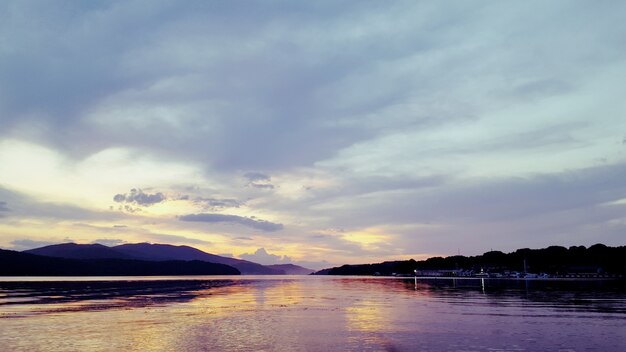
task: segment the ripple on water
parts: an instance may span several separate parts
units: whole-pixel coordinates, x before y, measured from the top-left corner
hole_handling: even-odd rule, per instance
[[[592,283],[589,287],[567,283],[537,284],[486,282],[484,287],[471,282],[455,283],[443,280],[416,281],[399,279],[306,277],[281,279],[266,277],[228,280],[113,281],[80,283],[0,283],[0,317],[3,327],[0,331],[0,342],[12,351],[29,351],[44,346],[51,351],[80,350],[119,350],[190,351],[213,350],[245,351],[256,350],[322,351],[335,350],[364,351],[490,351],[589,350],[618,351],[625,350],[626,299],[622,284],[616,285]]]

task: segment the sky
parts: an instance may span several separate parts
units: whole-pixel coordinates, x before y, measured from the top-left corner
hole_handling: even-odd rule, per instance
[[[8,1],[0,2],[0,248],[22,250],[60,242],[116,244],[146,242],[188,245],[213,253],[270,264],[291,262],[318,269],[333,265],[501,251],[561,245],[626,245],[626,3],[622,1],[182,1]]]

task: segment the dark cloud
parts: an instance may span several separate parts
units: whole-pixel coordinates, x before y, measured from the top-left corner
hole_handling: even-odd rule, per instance
[[[249,172],[243,175],[248,181],[247,186],[260,189],[274,189],[274,185],[271,182],[271,177],[265,174],[257,172]]]
[[[128,203],[137,205],[142,206],[150,206],[162,202],[166,200],[166,196],[162,193],[158,192],[158,193],[151,194],[143,192],[141,189],[131,189],[130,193],[124,194],[116,194],[113,199],[115,202],[122,203]]]
[[[212,209],[214,210],[228,208],[238,208],[244,204],[235,199],[227,198],[210,198],[198,197],[194,198],[193,202],[204,207],[206,209]]]
[[[348,220],[353,217],[368,224],[385,223],[432,223],[464,221],[470,223],[517,220],[575,209],[587,209],[591,212],[604,212],[609,210],[605,205],[611,202],[626,198],[626,185],[623,181],[623,176],[626,172],[626,164],[593,167],[579,170],[569,170],[547,174],[537,174],[528,176],[475,179],[470,182],[466,180],[452,179],[441,188],[407,190],[401,194],[387,193],[384,197],[370,198],[364,197],[347,211],[334,214],[338,217],[344,214],[343,220]]]
[[[316,40],[350,28],[344,15],[349,13],[353,26],[366,28],[380,11],[394,19],[400,12],[371,3],[358,10],[344,4],[304,5],[288,9],[281,5],[260,6],[248,13],[237,4],[224,4],[218,9],[197,4],[150,3],[150,15],[134,21],[144,5],[139,2],[124,6],[76,6],[65,8],[16,5],[5,16],[4,34],[14,43],[0,68],[13,88],[3,93],[6,116],[16,116],[5,131],[23,135],[23,124],[44,126],[36,137],[58,145],[73,153],[88,153],[113,145],[137,146],[174,155],[194,158],[223,171],[264,167],[275,169],[286,166],[308,165],[333,155],[337,150],[379,133],[365,124],[345,124],[341,121],[366,113],[374,113],[401,101],[407,86],[396,80],[390,85],[379,73],[379,62],[398,59],[438,43],[426,36],[416,36],[412,30],[392,30],[377,28],[357,36],[349,32],[329,42]],[[39,25],[38,31],[23,25],[24,16]],[[163,110],[180,117],[174,122],[161,116]],[[110,118],[105,114],[136,116],[140,110],[141,118]],[[380,89],[345,89],[351,83]],[[343,95],[350,96],[334,104],[335,94]],[[199,36],[198,33],[223,33],[218,36]],[[85,31],[85,23],[97,23]],[[370,70],[376,74],[363,75]]]
[[[290,167],[309,166],[336,155],[339,150],[388,132],[418,126],[430,126],[468,119],[477,109],[473,99],[488,100],[495,91],[512,91],[516,99],[565,93],[576,88],[572,78],[586,72],[585,67],[571,71],[571,62],[583,63],[591,67],[609,67],[610,60],[621,60],[622,27],[613,25],[618,8],[610,12],[584,3],[543,6],[539,16],[534,4],[518,3],[513,10],[503,5],[456,4],[453,8],[411,1],[388,7],[369,1],[356,8],[347,2],[247,4],[244,10],[238,1],[214,5],[197,2],[163,2],[135,1],[124,4],[106,3],[59,6],[15,2],[0,8],[0,40],[7,47],[0,61],[0,76],[5,83],[0,89],[0,114],[4,133],[51,143],[73,154],[86,155],[111,146],[129,146],[200,161],[211,168],[227,172],[252,169],[279,170]],[[463,97],[463,82],[470,82],[472,96]],[[571,18],[582,18],[594,31],[588,31]],[[580,37],[589,39],[587,32],[595,36],[580,46]],[[504,83],[482,80],[499,76]],[[485,63],[485,51],[495,53]]]
[[[228,208],[238,208],[245,205],[245,202],[234,198],[226,198],[210,196],[206,196],[206,194],[210,194],[216,190],[208,190],[203,192],[198,186],[192,186],[180,187],[177,188],[182,189],[186,192],[194,192],[191,194],[179,194],[175,196],[168,196],[168,199],[180,201],[188,201],[207,210],[218,210]]]
[[[480,182],[456,185],[436,195],[430,195],[424,198],[422,214],[430,214],[432,220],[435,215],[438,219],[450,218],[463,218],[475,221],[501,221],[525,218],[583,208],[601,211],[604,204],[626,198],[626,185],[623,181],[623,176],[626,172],[626,164],[594,167],[580,170],[568,170],[560,173],[542,174],[523,177],[486,180]]]
[[[250,183],[247,185],[254,188],[263,189],[273,189],[275,188],[274,185],[270,184],[254,183]]]
[[[451,243],[458,243],[462,250],[478,254],[493,248],[504,250],[513,250],[520,246],[529,246],[531,242],[538,247],[559,243],[563,245],[592,244],[597,242],[618,245],[623,241],[618,229],[624,229],[623,218],[626,205],[617,202],[626,198],[626,185],[623,181],[623,176],[626,172],[626,164],[620,164],[521,177],[477,178],[470,181],[466,179],[451,179],[441,188],[406,190],[402,192],[386,192],[373,196],[358,197],[347,206],[332,207],[334,224],[347,227],[365,227],[383,224],[394,224],[399,227],[391,231],[399,234],[393,243],[403,243],[398,247],[417,253],[427,248],[444,253],[455,253],[456,247]],[[336,246],[331,236],[326,236],[319,240]],[[327,215],[327,211],[318,212],[313,208],[309,208],[311,215],[322,214]],[[326,204],[345,202],[340,198],[328,200]],[[407,225],[409,229],[401,229],[400,223]]]
[[[256,172],[249,172],[245,174],[244,173],[244,177],[249,180],[248,181],[252,182],[263,181],[270,181],[271,177],[268,175],[262,173]]]
[[[0,202],[0,212],[9,212],[10,210],[7,205],[7,202],[1,201]],[[4,215],[0,213],[0,217],[3,217]]]
[[[208,213],[201,214],[191,214],[178,217],[182,221],[200,222],[217,223],[235,223],[255,229],[270,232],[278,231],[283,229],[283,225],[278,223],[274,223],[264,220],[233,215]]]
[[[118,206],[117,210],[123,212],[132,213],[130,214],[137,213],[138,213],[142,211],[142,209],[138,207],[134,207],[130,205],[126,204],[127,205],[122,205]],[[110,208],[113,209],[113,207]]]

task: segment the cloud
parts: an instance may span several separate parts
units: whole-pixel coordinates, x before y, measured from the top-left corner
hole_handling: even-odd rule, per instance
[[[115,202],[122,203],[127,203],[134,204],[142,206],[150,206],[162,202],[166,200],[166,196],[160,192],[153,194],[144,193],[141,189],[136,189],[134,188],[130,190],[130,193],[124,194],[116,194],[113,199]]]
[[[10,210],[7,206],[7,202],[1,201],[0,202],[0,212],[9,212]],[[4,214],[0,213],[0,217],[6,216]]]
[[[107,236],[107,234],[115,234],[115,236],[122,236],[125,238],[107,238],[94,240],[93,243],[98,243],[109,246],[112,246],[125,243],[131,243],[136,242],[138,238],[144,241],[149,240],[157,243],[176,244],[201,245],[211,245],[210,241],[178,235],[155,233],[145,229],[140,226],[130,228],[128,225],[99,226],[87,224],[74,224],[74,226],[90,229],[90,233],[101,232]]]
[[[209,241],[194,238],[190,238],[185,236],[166,234],[162,234],[148,233],[144,236],[159,243],[176,244],[190,244],[207,245],[211,245],[211,242]]]
[[[274,185],[270,184],[254,183],[249,183],[248,186],[261,189],[273,189],[275,188]]]
[[[348,227],[386,225],[395,236],[391,242],[409,253],[416,253],[427,246],[432,252],[453,253],[459,245],[463,251],[477,254],[495,247],[506,251],[533,243],[538,247],[559,243],[563,245],[592,244],[598,242],[618,244],[622,235],[618,230],[623,229],[626,192],[623,176],[626,172],[626,163],[616,165],[592,167],[585,169],[515,177],[464,179],[449,179],[442,187],[386,192],[373,195],[358,196],[356,200],[337,198],[327,201],[323,210],[313,209],[313,214],[333,214],[332,223]],[[333,243],[330,238],[322,238],[322,243]]]
[[[102,244],[102,245],[110,247],[120,245],[128,242],[120,239],[98,239],[96,240],[95,240],[91,243],[98,244]]]
[[[622,180],[622,175],[626,173],[626,163],[616,165],[592,167],[579,170],[571,170],[555,173],[540,174],[523,177],[511,177],[479,180],[469,183],[457,182],[436,193],[408,196],[406,200],[421,198],[423,202],[411,204],[405,200],[399,203],[411,212],[417,221],[438,221],[442,219],[459,220],[464,219],[471,222],[492,221],[506,221],[562,212],[573,209],[596,208],[600,210],[606,204],[626,197],[626,185]]]
[[[198,197],[194,198],[193,202],[202,206],[206,209],[212,209],[214,210],[228,208],[238,208],[244,204],[235,199],[227,198],[208,198]]]
[[[278,231],[283,229],[283,225],[279,223],[274,223],[269,221],[233,215],[209,213],[204,213],[200,214],[192,214],[180,216],[179,219],[182,221],[198,222],[219,223],[223,222],[228,223],[235,223],[255,229],[270,232]]]
[[[86,229],[82,231],[87,231],[90,233],[98,232],[109,233],[119,233],[124,230],[127,226],[121,226],[115,225],[111,226],[107,225],[96,225],[88,223],[74,223],[73,226],[83,229]]]
[[[313,123],[307,118],[314,114],[315,92],[332,76],[332,72],[324,74],[325,63],[333,64],[335,55],[327,51],[323,61],[301,72],[302,64],[313,54],[326,52],[323,43],[317,48],[301,45],[309,37],[317,37],[315,17],[326,20],[330,14],[335,28],[340,29],[340,13],[354,13],[347,6],[330,6],[325,11],[313,6],[318,15],[309,14],[308,26],[294,37],[286,26],[304,25],[297,14],[274,5],[264,9],[268,17],[244,14],[236,4],[226,4],[221,10],[202,5],[151,4],[149,16],[131,20],[142,13],[147,3],[140,1],[126,5],[73,6],[69,8],[37,7],[21,4],[2,9],[4,21],[0,30],[9,47],[0,67],[0,74],[12,83],[12,90],[3,91],[1,116],[8,116],[5,133],[30,134],[76,153],[90,153],[106,144],[147,146],[151,149],[175,151],[223,168],[237,169],[244,165],[285,164],[298,161],[309,162],[317,158],[315,150],[344,139],[330,128]],[[25,13],[42,26],[37,30],[25,28],[22,22]],[[295,114],[301,104],[308,106],[310,112]],[[300,151],[292,154],[281,151],[287,146]],[[291,133],[280,133],[274,138],[267,138],[287,127]],[[198,36],[200,32],[224,34],[219,36]],[[280,51],[289,53],[293,58],[273,55]],[[188,130],[190,124],[196,125],[201,134]],[[251,144],[257,145],[253,154],[248,151]],[[271,91],[264,89],[272,86],[275,79],[278,83]],[[47,134],[47,130],[58,130],[59,134]],[[320,141],[315,149],[309,142]],[[333,72],[348,66],[342,63]],[[85,23],[93,24],[87,31],[84,27]],[[243,104],[232,104],[241,97]],[[28,126],[42,126],[34,131]],[[58,85],[67,88],[59,92]]]
[[[291,263],[291,259],[287,256],[281,256],[270,254],[263,248],[259,248],[253,254],[247,253],[241,254],[240,257],[242,259],[266,265],[276,264],[283,263]]]
[[[271,177],[265,174],[257,172],[249,172],[243,175],[248,181],[247,186],[260,189],[273,189],[275,188],[273,184],[271,184]]]
[[[11,216],[17,219],[26,218],[33,218],[63,220],[100,220],[104,221],[108,220],[113,221],[122,217],[114,212],[89,209],[74,205],[68,204],[62,201],[53,202],[47,201],[41,201],[24,193],[7,189],[0,186],[0,197],[7,200],[6,205],[11,204]]]
[[[285,255],[281,256],[269,253],[265,248],[259,248],[253,253],[245,253],[238,256],[242,259],[254,262],[265,265],[282,264],[293,264],[312,269],[317,270],[324,268],[332,267],[331,263],[325,260],[319,261],[298,261],[294,260],[290,257]]]
[[[608,166],[625,163],[626,106],[622,100],[626,28],[620,15],[626,12],[626,3],[617,2],[608,6],[572,1],[538,2],[480,3],[458,2],[449,7],[436,2],[400,1],[397,6],[384,6],[373,0],[356,7],[348,2],[249,3],[225,2],[218,7],[208,3],[136,0],[121,2],[72,2],[66,6],[18,1],[0,7],[0,78],[0,166],[0,182],[9,194],[0,189],[0,212],[20,227],[22,221],[61,231],[64,224],[77,221],[98,224],[128,223],[133,229],[166,227],[184,233],[195,225],[174,219],[176,215],[196,216],[195,221],[239,224],[264,231],[256,241],[280,239],[304,248],[314,247],[318,259],[329,253],[355,258],[384,254],[334,236],[308,237],[322,228],[340,227],[350,231],[377,226],[395,231],[392,240],[423,251],[446,250],[456,252],[456,242],[471,246],[492,243],[508,244],[523,238],[562,240],[564,230],[580,237],[623,243],[617,232],[624,220],[619,204],[603,205],[625,195],[615,175],[624,171],[620,167],[583,172],[601,162]],[[251,217],[211,214],[245,205],[252,214],[272,214],[273,224]],[[189,193],[186,199],[146,190],[117,194],[140,184]],[[141,209],[174,199],[182,201],[151,215]],[[290,228],[289,237],[277,231],[281,223]],[[112,204],[125,212],[98,211]]]
[[[273,170],[314,165],[355,144],[397,131],[447,126],[450,122],[476,119],[503,102],[497,92],[509,91],[507,103],[528,102],[529,97],[563,97],[577,92],[585,80],[621,61],[621,27],[615,25],[616,15],[585,3],[545,5],[539,14],[534,4],[517,3],[512,10],[502,5],[457,4],[453,8],[432,4],[405,2],[396,7],[383,8],[374,2],[355,8],[344,3],[302,4],[286,8],[279,3],[272,5],[252,5],[249,13],[240,10],[240,3],[225,4],[218,9],[198,4],[150,3],[150,16],[139,17],[148,2],[137,1],[130,4],[75,5],[64,8],[16,3],[1,10],[5,20],[0,28],[7,49],[0,66],[0,73],[11,88],[2,92],[3,133],[44,140],[70,153],[85,155],[112,145],[123,145],[187,158],[219,171],[262,169]],[[23,24],[27,17],[40,25],[37,29]],[[583,28],[573,18],[583,18],[590,26]],[[198,33],[222,33],[217,37]],[[85,23],[93,24],[85,31]]]
[[[235,237],[234,239],[236,240],[251,241],[253,240],[253,238],[244,236],[239,236],[241,237]]]
[[[10,242],[12,246],[10,249],[18,251],[22,251],[41,247],[56,244],[59,242],[40,241],[36,240],[24,239],[17,239],[19,240],[14,240]]]
[[[262,173],[256,172],[249,172],[245,174],[243,176],[251,182],[266,181],[270,181],[271,177],[268,175]]]
[[[119,211],[125,211],[125,212],[133,214],[134,213],[138,213],[142,211],[142,209],[138,207],[134,207],[129,205],[120,205],[118,208]],[[113,209],[113,207],[110,208]]]

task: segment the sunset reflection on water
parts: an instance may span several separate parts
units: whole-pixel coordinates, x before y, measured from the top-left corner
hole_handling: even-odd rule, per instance
[[[139,299],[117,295],[109,300],[88,299],[69,302],[0,304],[0,343],[12,351],[174,351],[324,351],[337,350],[404,351],[473,350],[529,351],[568,349],[574,351],[589,349],[621,351],[626,337],[622,327],[626,321],[626,299],[622,288],[593,287],[589,290],[555,289],[560,283],[543,286],[535,284],[485,282],[485,292],[477,282],[419,281],[391,278],[283,277],[233,277],[231,284],[214,287],[186,282],[187,291],[178,292],[186,299],[180,300],[165,289],[165,297],[154,294]],[[12,291],[0,285],[5,303]],[[144,283],[135,288],[142,292]]]

